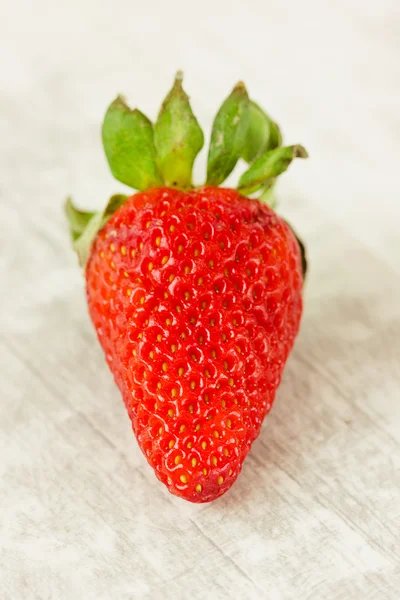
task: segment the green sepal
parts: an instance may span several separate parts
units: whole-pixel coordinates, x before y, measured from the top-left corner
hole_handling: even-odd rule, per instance
[[[94,212],[83,211],[75,207],[72,202],[71,198],[67,198],[65,205],[65,210],[67,217],[70,235],[73,242],[74,242],[80,237],[87,226],[89,222],[95,214]]]
[[[178,72],[173,86],[163,103],[154,127],[154,138],[157,155],[157,162],[158,168],[164,180],[165,185],[182,189],[186,189],[192,187],[192,170],[195,158],[202,148],[204,143],[204,135],[200,126],[194,115],[189,102],[189,98],[183,89],[182,84],[183,73]]]
[[[282,144],[283,139],[282,138],[282,134],[280,129],[277,123],[273,121],[270,121],[270,133],[266,150],[271,150],[280,147]]]
[[[308,154],[302,145],[292,145],[267,151],[260,156],[241,177],[239,181],[238,190],[242,194],[247,195],[252,193],[264,186],[268,186],[273,183],[273,179],[285,171],[294,158],[307,158]]]
[[[163,182],[156,165],[156,152],[154,142],[154,133],[152,123],[142,112],[137,109],[131,110],[121,96],[112,102],[107,111],[103,122],[102,135],[104,150],[112,173],[117,180],[137,190],[145,190],[152,187],[162,186]]]
[[[254,101],[250,101],[249,108],[249,124],[246,136],[246,140],[242,152],[242,157],[246,162],[251,163],[265,151],[275,149],[281,145],[282,139],[279,127]]]
[[[268,205],[271,209],[275,209],[277,204],[277,200],[275,192],[275,184],[276,180],[272,179],[270,182],[263,187],[261,195],[259,196],[259,200],[264,203]]]
[[[109,219],[126,200],[128,196],[121,194],[116,194],[111,197],[103,211],[96,213],[83,212],[76,208],[69,197],[66,202],[65,208],[69,225],[70,232],[73,243],[73,247],[78,256],[80,266],[84,267],[89,256],[91,246],[97,234],[104,226]]]
[[[234,168],[243,151],[250,119],[249,110],[249,99],[246,88],[241,81],[235,87],[229,97],[224,101],[215,118],[212,129],[207,168],[207,185],[218,186],[227,178]]]

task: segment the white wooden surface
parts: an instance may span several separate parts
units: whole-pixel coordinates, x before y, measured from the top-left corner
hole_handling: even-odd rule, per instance
[[[0,63],[0,264],[2,285],[0,320],[0,598],[6,600],[250,599],[285,600],[396,600],[400,592],[400,280],[400,177],[400,6],[398,0],[214,1],[125,2],[18,0],[1,4]],[[227,495],[212,505],[192,506],[170,496],[155,479],[137,447],[125,411],[88,321],[81,277],[69,247],[61,206],[67,192],[84,206],[100,207],[111,193],[122,189],[108,173],[99,141],[99,127],[106,105],[118,91],[153,116],[178,67],[186,71],[186,85],[203,125],[209,127],[216,106],[238,79],[245,79],[252,94],[284,127],[287,141],[304,143],[313,158],[291,168],[280,184],[281,209],[309,242],[310,268],[302,330],[271,413],[237,483]]]

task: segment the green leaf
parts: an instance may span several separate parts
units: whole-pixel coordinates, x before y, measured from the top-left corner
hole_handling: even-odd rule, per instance
[[[153,126],[147,117],[137,109],[131,110],[121,96],[117,98],[109,107],[104,118],[102,130],[102,136],[105,153],[112,173],[117,180],[137,190],[143,190],[162,185],[163,182],[157,170]]]
[[[271,179],[264,187],[262,192],[259,198],[260,201],[268,205],[272,209],[276,209],[277,201],[275,193],[275,178]]]
[[[157,154],[157,165],[166,185],[184,189],[191,187],[192,183],[192,170],[194,161],[204,144],[204,135],[192,111],[188,97],[182,87],[182,73],[178,72],[173,86],[163,103],[154,128],[154,137]]]
[[[249,124],[246,136],[246,141],[242,153],[242,157],[246,162],[250,163],[265,150],[270,134],[270,120],[267,116],[254,102],[250,101],[249,110]]]
[[[123,194],[115,194],[111,196],[105,208],[102,213],[103,222],[102,227],[109,219],[125,202],[128,198],[128,196]]]
[[[207,184],[216,186],[220,184],[227,178],[234,168],[243,151],[250,119],[249,110],[249,98],[245,87],[243,83],[239,82],[235,87],[230,95],[223,103],[215,118],[212,129],[207,169]]]
[[[68,198],[65,206],[71,234],[73,241],[73,247],[77,254],[80,266],[85,266],[89,255],[91,246],[97,234],[104,226],[109,219],[127,199],[126,195],[118,194],[112,196],[108,202],[106,207],[103,211],[96,213],[92,213],[80,211],[73,206],[72,200]]]
[[[281,146],[282,144],[282,135],[279,127],[278,124],[271,120],[270,123],[270,133],[267,145],[266,150],[272,150]]]
[[[73,242],[77,240],[83,232],[86,227],[91,219],[95,214],[94,212],[89,212],[78,209],[73,205],[71,198],[68,198],[65,205],[65,209],[69,227],[70,234]]]
[[[272,121],[264,111],[254,102],[250,100],[249,109],[249,124],[246,136],[245,144],[242,153],[242,157],[246,162],[251,163],[261,154],[267,150],[271,150],[281,145],[281,135],[278,125]]]
[[[80,237],[74,242],[73,247],[78,256],[79,263],[81,267],[85,266],[89,256],[91,246],[98,232],[101,228],[102,222],[102,213],[96,213],[89,222],[86,228]]]
[[[276,177],[285,171],[294,158],[307,158],[308,155],[305,149],[300,145],[294,145],[267,151],[262,154],[240,178],[238,187],[238,191],[246,195],[253,193],[265,185],[270,184],[272,179]]]

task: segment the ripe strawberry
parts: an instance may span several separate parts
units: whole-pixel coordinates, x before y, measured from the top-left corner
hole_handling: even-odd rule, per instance
[[[267,204],[241,195],[263,189],[263,199],[271,199],[273,182],[295,156],[307,156],[300,146],[282,147],[278,127],[250,100],[242,83],[237,86],[222,106],[214,122],[209,155],[207,185],[196,189],[190,183],[193,162],[204,141],[178,77],[162,108],[155,127],[138,111],[130,111],[119,97],[109,108],[103,127],[103,139],[110,167],[119,180],[143,191],[130,197],[114,196],[103,214],[83,213],[68,203],[67,207],[74,243],[85,269],[89,311],[109,365],[122,394],[138,443],[156,474],[172,493],[193,502],[207,502],[220,496],[232,486],[272,404],[287,359],[299,327],[302,308],[302,252],[291,229]],[[240,156],[253,163],[239,181],[239,191],[217,187],[231,172]]]

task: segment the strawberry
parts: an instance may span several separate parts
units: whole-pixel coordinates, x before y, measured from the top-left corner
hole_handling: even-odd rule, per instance
[[[218,111],[212,130],[205,187],[193,187],[191,180],[192,165],[203,144],[203,134],[191,110],[179,74],[154,126],[139,110],[131,111],[120,97],[109,106],[103,125],[103,141],[108,162],[116,179],[141,191],[130,197],[113,195],[104,212],[93,214],[77,210],[69,200],[66,206],[74,245],[85,271],[87,298],[90,315],[110,368],[121,393],[139,445],[156,474],[170,492],[192,502],[208,502],[224,494],[234,482],[271,406],[288,356],[298,332],[302,309],[303,247],[286,222],[271,209],[274,182],[294,158],[307,156],[302,146],[282,146],[278,126],[250,99],[242,82],[237,85]],[[219,187],[241,158],[251,164],[240,179],[238,190]],[[245,197],[261,189],[261,199]]]

